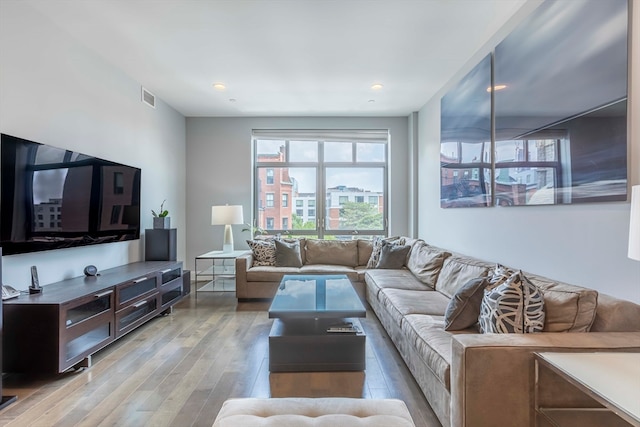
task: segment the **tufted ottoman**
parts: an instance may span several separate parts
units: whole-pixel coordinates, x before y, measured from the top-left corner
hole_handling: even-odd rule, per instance
[[[396,399],[319,398],[246,398],[242,399],[230,399],[224,402],[212,427],[303,427],[307,426],[320,427],[415,427],[412,419],[404,402]]]

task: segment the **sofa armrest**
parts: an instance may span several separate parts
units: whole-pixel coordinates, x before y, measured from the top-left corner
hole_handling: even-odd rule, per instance
[[[473,334],[455,335],[452,340],[451,383],[451,426],[474,427],[507,425],[520,426],[534,426],[535,421],[534,408],[535,375],[534,352],[541,352],[640,351],[640,332],[600,333],[544,333],[531,334]]]
[[[240,256],[235,259],[236,288],[236,298],[241,299],[248,298],[247,272],[251,267],[253,263],[253,252],[248,252]]]

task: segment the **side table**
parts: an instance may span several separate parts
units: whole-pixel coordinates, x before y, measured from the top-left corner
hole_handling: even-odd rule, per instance
[[[640,426],[640,353],[609,352],[561,353],[535,353],[535,370],[536,376],[535,399],[536,426],[605,426],[609,427],[620,426]]]
[[[197,299],[198,292],[208,292],[215,291],[216,281],[226,280],[231,279],[235,280],[235,259],[240,256],[248,252],[248,249],[228,252],[218,251],[211,251],[195,257],[194,267],[195,271],[195,294]],[[203,277],[208,278],[207,283],[200,285],[199,282]],[[224,282],[221,291],[227,291],[224,287]],[[228,291],[235,291],[235,284],[233,288]],[[218,265],[216,261],[220,262]]]

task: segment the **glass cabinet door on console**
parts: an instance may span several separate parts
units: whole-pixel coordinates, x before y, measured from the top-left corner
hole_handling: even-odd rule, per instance
[[[161,285],[160,290],[161,310],[166,308],[181,298],[182,298],[183,292],[182,267],[178,267],[176,268],[168,269],[161,271],[160,278]]]
[[[59,350],[59,372],[67,369],[104,346],[114,339],[113,323],[114,289],[108,289],[70,302],[62,305],[62,312],[60,330],[61,344]]]
[[[134,279],[117,287],[116,294],[116,312],[115,316],[116,338],[120,337],[146,321],[155,315],[158,307],[158,274],[152,274]]]

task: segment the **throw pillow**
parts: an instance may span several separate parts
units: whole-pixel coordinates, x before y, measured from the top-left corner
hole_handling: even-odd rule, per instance
[[[297,240],[291,243],[279,240],[275,240],[275,259],[276,257],[275,265],[279,267],[302,267],[302,262],[300,248],[300,244]]]
[[[476,324],[481,310],[481,305],[483,298],[485,289],[489,283],[488,278],[480,277],[469,281],[460,288],[458,290],[448,304],[445,314],[445,330],[449,331],[466,329]]]
[[[253,266],[275,266],[276,258],[275,245],[273,240],[246,240],[247,243],[252,250],[254,259]]]
[[[373,246],[371,255],[367,264],[367,268],[376,268],[379,260],[383,242],[396,243],[394,244],[404,245],[404,238],[397,236],[393,237],[385,238],[381,236],[375,236],[373,239]]]
[[[380,269],[401,269],[404,265],[408,254],[412,246],[406,245],[403,246],[387,242],[383,242],[378,262],[375,268]]]
[[[510,277],[514,275],[515,272],[508,268],[498,263],[490,273],[488,279],[489,283],[486,289],[488,290],[496,287],[506,282]]]
[[[543,296],[540,290],[527,279],[521,271],[512,275],[505,283],[485,292],[481,305],[481,312],[479,318],[480,329],[482,333],[528,333],[539,332],[543,330],[545,317]]]

